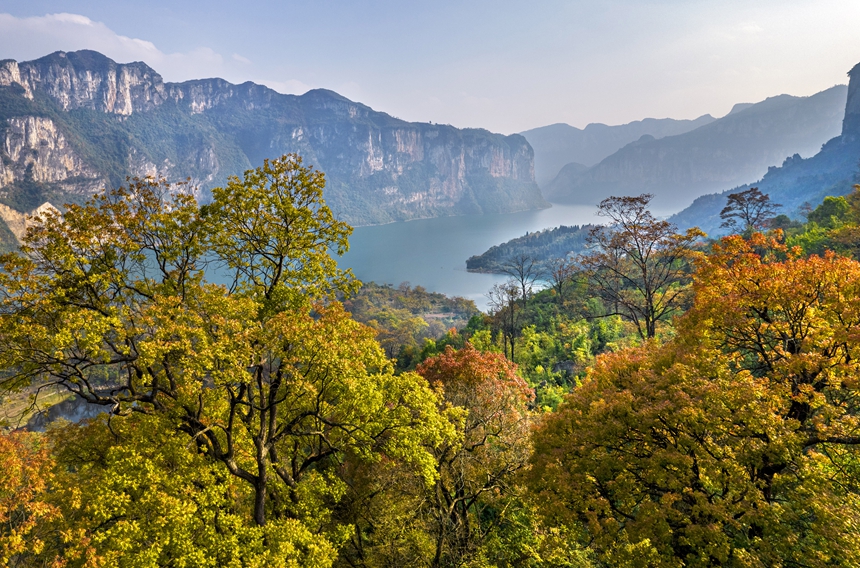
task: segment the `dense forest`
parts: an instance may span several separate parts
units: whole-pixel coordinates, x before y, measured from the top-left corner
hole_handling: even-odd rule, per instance
[[[20,250],[0,256],[0,381],[6,402],[26,413],[46,392],[69,391],[105,412],[79,424],[55,422],[43,434],[10,428],[0,436],[0,560],[9,566],[490,567],[689,567],[856,566],[860,563],[860,413],[857,382],[860,342],[860,192],[828,199],[801,222],[774,216],[767,197],[754,189],[731,195],[721,217],[736,234],[714,241],[695,228],[684,233],[648,212],[651,196],[611,197],[599,205],[607,225],[588,231],[587,255],[549,261],[543,290],[523,255],[507,259],[513,279],[489,291],[491,311],[479,314],[472,303],[427,292],[419,287],[362,285],[336,264],[352,229],[335,218],[322,199],[323,176],[289,154],[212,190],[212,202],[201,207],[186,188],[147,178],[44,217],[30,229]],[[232,275],[229,286],[207,283],[205,268]]]
[[[506,273],[504,265],[512,258],[519,256],[526,255],[536,260],[539,264],[548,265],[554,260],[582,252],[585,247],[588,234],[595,226],[594,225],[572,226],[562,226],[530,233],[492,247],[480,255],[475,255],[466,260],[467,270],[475,272]]]

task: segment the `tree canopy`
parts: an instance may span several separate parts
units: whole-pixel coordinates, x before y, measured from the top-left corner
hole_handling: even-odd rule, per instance
[[[242,527],[280,526],[285,547],[300,546],[305,530],[321,536],[333,552],[340,537],[337,523],[325,524],[330,509],[344,489],[335,474],[345,459],[376,460],[383,455],[417,465],[430,478],[433,474],[432,440],[442,435],[436,396],[415,374],[396,375],[370,330],[352,320],[335,299],[335,293],[350,293],[357,285],[349,273],[339,270],[329,252],[345,252],[350,228],[334,219],[322,199],[323,175],[303,166],[300,157],[291,155],[272,161],[213,192],[214,202],[201,208],[182,187],[151,179],[137,180],[60,214],[49,214],[28,232],[21,253],[2,256],[0,316],[2,383],[5,388],[59,385],[108,410],[115,420],[135,420],[151,445],[144,451],[161,455],[173,446],[160,437],[163,430],[179,438],[178,446],[193,448],[221,485],[230,479],[244,487],[236,496]],[[110,488],[79,466],[77,479],[84,494],[94,482],[110,495]],[[230,286],[207,282],[207,266],[227,274]],[[307,565],[328,565],[332,556],[306,556]],[[95,533],[111,530],[110,523],[89,527]],[[130,540],[144,542],[145,525],[136,525],[142,532]],[[124,445],[122,451],[145,452]],[[261,532],[270,542],[274,533]]]
[[[725,238],[701,264],[695,278],[696,301],[679,323],[677,336],[662,346],[654,344],[601,357],[579,389],[574,390],[555,413],[547,416],[536,435],[531,482],[550,524],[582,527],[583,538],[613,566],[852,566],[860,562],[860,542],[853,527],[860,521],[860,502],[856,484],[860,441],[857,380],[860,347],[854,338],[860,329],[856,298],[860,292],[860,263],[833,255],[804,257],[756,234],[750,243],[738,236]]]

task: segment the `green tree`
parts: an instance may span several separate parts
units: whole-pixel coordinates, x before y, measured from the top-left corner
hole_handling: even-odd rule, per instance
[[[815,223],[824,228],[833,228],[845,221],[850,210],[850,206],[845,197],[835,197],[829,196],[824,198],[823,202],[807,216],[808,220]]]
[[[0,366],[8,370],[1,382],[7,390],[36,382],[59,385],[108,410],[118,421],[137,415],[161,418],[187,446],[246,487],[253,497],[245,513],[258,528],[289,519],[313,527],[341,493],[336,471],[346,456],[369,460],[387,458],[409,462],[432,475],[433,456],[424,448],[439,422],[435,396],[420,377],[410,373],[396,376],[369,329],[349,319],[334,295],[353,291],[357,284],[348,272],[339,271],[329,251],[345,252],[350,228],[334,219],[322,199],[323,175],[303,166],[297,155],[276,159],[213,192],[214,202],[202,208],[179,186],[143,179],[47,218],[27,234],[21,253],[2,256],[0,320]],[[203,269],[212,263],[232,281],[229,287],[207,283]],[[338,543],[338,527],[320,527],[322,538]]]

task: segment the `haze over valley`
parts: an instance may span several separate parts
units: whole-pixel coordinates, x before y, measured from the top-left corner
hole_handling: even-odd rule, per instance
[[[549,0],[528,4],[509,0],[208,2],[75,0],[29,0],[0,6],[0,566],[19,568],[767,568],[856,568],[860,563],[860,4],[841,0]]]

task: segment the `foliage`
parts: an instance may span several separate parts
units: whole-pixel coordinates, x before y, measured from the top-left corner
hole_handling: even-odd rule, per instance
[[[845,197],[839,196],[838,197],[828,196],[824,200],[818,207],[809,213],[807,217],[808,221],[816,223],[819,226],[827,229],[831,229],[841,224],[846,220],[850,210],[850,206],[848,201]]]
[[[166,468],[179,460],[156,452],[185,449],[189,460],[203,460],[220,482],[239,485],[251,503],[240,511],[242,526],[258,527],[246,541],[248,558],[253,558],[261,536],[278,550],[304,546],[311,530],[322,547],[337,547],[344,529],[330,514],[344,491],[336,473],[346,460],[396,459],[417,469],[428,480],[434,475],[432,448],[445,431],[435,395],[420,377],[408,373],[396,376],[369,329],[351,319],[334,297],[356,289],[350,274],[339,270],[329,251],[344,252],[350,228],[334,219],[322,199],[323,175],[304,167],[297,156],[284,156],[213,192],[214,202],[202,209],[181,187],[144,179],[69,209],[63,217],[53,214],[29,231],[21,253],[3,256],[0,364],[4,367],[3,388],[20,388],[37,381],[59,385],[110,411],[115,422],[152,420],[146,428],[164,427],[176,439],[173,446],[161,438],[150,438],[150,452],[140,466],[163,459]],[[216,262],[232,281],[230,288],[206,283],[202,268]],[[134,553],[109,533],[97,548],[108,557]],[[155,542],[159,523],[135,524],[141,542]],[[167,502],[196,484],[195,479],[179,478],[162,501]],[[119,475],[118,492],[127,492],[133,477]],[[126,447],[117,450],[133,466]],[[158,482],[156,477],[147,477],[143,486]],[[110,470],[112,461],[98,462]]]
[[[449,298],[442,294],[428,291],[420,286],[411,287],[408,283],[402,283],[396,288],[389,285],[379,285],[371,282],[363,284],[359,292],[352,297],[344,300],[345,309],[350,312],[353,318],[377,331],[377,340],[381,343],[389,358],[395,358],[404,361],[405,365],[397,365],[403,369],[415,368],[410,364],[420,350],[425,340],[437,340],[451,329],[463,328],[470,318],[479,313],[473,302],[462,298]]]
[[[62,520],[60,511],[45,499],[53,481],[53,458],[49,452],[49,448],[38,435],[21,432],[16,432],[9,434],[0,434],[0,520],[0,562],[4,567],[28,566],[31,559],[42,554],[48,559],[47,564],[56,565],[50,554],[45,551],[45,541],[51,537],[45,529],[47,523]]]
[[[758,188],[754,187],[741,192],[729,194],[727,198],[727,203],[720,213],[720,216],[723,220],[722,227],[740,231],[748,236],[754,231],[768,228],[776,210],[782,206],[771,202],[769,196],[760,192]]]
[[[655,338],[658,322],[675,314],[684,299],[685,283],[688,279],[688,261],[692,257],[695,240],[705,235],[697,229],[690,229],[684,234],[678,234],[673,224],[655,219],[647,208],[652,196],[644,193],[638,197],[611,197],[600,202],[599,214],[612,220],[609,227],[596,227],[590,232],[589,241],[593,251],[580,257],[580,263],[589,276],[592,289],[603,301],[608,314],[624,316],[635,324],[641,337]]]
[[[449,414],[459,434],[454,442],[439,445],[434,451],[437,473],[435,484],[425,497],[426,517],[430,524],[425,531],[435,539],[432,566],[460,565],[486,553],[482,545],[508,522],[509,507],[516,507],[517,491],[513,484],[514,475],[526,465],[530,452],[530,434],[531,418],[528,407],[534,395],[526,383],[516,375],[516,367],[498,353],[480,352],[468,344],[458,351],[449,347],[441,354],[423,362],[417,369],[442,395],[442,399],[450,408],[464,412]]]
[[[201,453],[188,450],[193,441],[177,435],[173,425],[162,417],[136,414],[124,419],[103,417],[82,428],[70,426],[53,430],[56,459],[61,467],[56,490],[50,498],[63,513],[62,523],[56,523],[56,532],[59,536],[53,544],[68,566],[118,566],[155,567],[168,565],[192,567],[250,566],[259,567],[330,567],[337,553],[335,542],[319,535],[320,526],[327,517],[324,507],[313,512],[319,517],[275,519],[261,527],[253,521],[254,494],[250,486],[227,474],[227,470]],[[318,490],[307,480],[304,492]]]
[[[834,255],[805,257],[757,234],[750,243],[737,236],[726,238],[702,264],[696,276],[696,305],[680,320],[678,336],[661,347],[649,342],[641,348],[602,356],[583,382],[554,413],[546,416],[535,438],[534,468],[528,475],[548,525],[577,529],[605,564],[615,566],[853,566],[860,560],[860,545],[854,528],[860,519],[856,468],[860,429],[857,416],[857,332],[860,320],[855,299],[860,291],[860,264]]]

